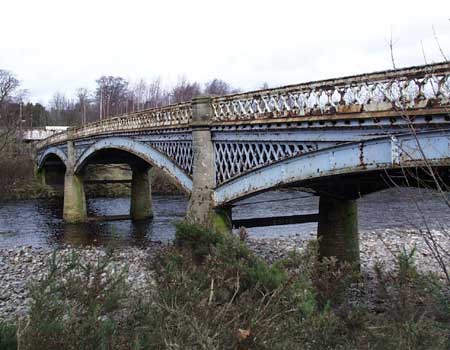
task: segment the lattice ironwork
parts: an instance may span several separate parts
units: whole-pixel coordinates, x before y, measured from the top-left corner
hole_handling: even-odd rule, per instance
[[[448,106],[450,102],[450,63],[443,63],[434,65],[362,75],[345,78],[315,82],[253,92],[215,98],[213,102],[214,116],[215,121],[251,120],[256,119],[291,117],[307,115],[322,115],[340,113],[366,112],[423,108],[430,106]]]
[[[192,111],[190,102],[165,107],[149,109],[120,116],[105,119],[79,127],[63,133],[56,134],[38,143],[36,147],[41,148],[51,144],[63,142],[69,139],[78,139],[96,135],[107,134],[118,132],[135,131],[153,128],[162,128],[174,126],[184,126],[189,124],[192,118]]]
[[[218,185],[232,178],[251,170],[291,157],[304,153],[313,151],[319,148],[318,143],[311,142],[305,143],[298,142],[284,143],[273,143],[255,142],[251,143],[245,142],[214,142],[215,148],[216,180]]]
[[[184,170],[187,174],[192,175],[193,171],[193,160],[192,141],[157,141],[155,142],[146,142],[151,146],[167,156],[175,162],[180,168]]]

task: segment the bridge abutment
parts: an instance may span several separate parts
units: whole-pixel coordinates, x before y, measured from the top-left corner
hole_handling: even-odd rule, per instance
[[[192,100],[192,109],[193,115],[191,124],[192,130],[192,144],[194,156],[193,167],[193,186],[187,212],[187,220],[201,226],[217,230],[222,232],[231,231],[231,208],[214,208],[213,194],[216,183],[215,166],[215,153],[211,135],[210,124],[212,120],[213,113],[211,101],[211,97],[197,97]]]
[[[131,195],[130,215],[133,220],[141,220],[148,219],[153,217],[152,201],[151,192],[151,186],[150,167],[133,167],[132,172]]]
[[[359,260],[360,256],[359,247],[358,219],[357,206],[356,200],[339,199],[327,196],[320,196],[319,207],[318,240],[319,238],[319,254],[320,258],[335,256],[338,261],[348,262],[359,266]]]
[[[82,176],[75,174],[74,170],[76,161],[76,155],[73,141],[67,141],[67,154],[68,158],[64,180],[64,197],[63,218],[66,223],[78,223],[86,221],[87,216],[86,201],[83,180]]]

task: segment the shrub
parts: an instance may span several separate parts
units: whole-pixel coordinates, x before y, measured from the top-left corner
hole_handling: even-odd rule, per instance
[[[0,349],[3,350],[13,350],[17,349],[16,328],[16,326],[12,324],[0,322]]]
[[[31,285],[31,308],[28,318],[20,329],[22,349],[112,349],[116,338],[116,324],[114,317],[123,312],[121,301],[126,297],[125,271],[112,271],[108,268],[111,256],[107,255],[94,263],[89,262],[85,263],[81,262],[78,256],[73,254],[69,257],[57,257],[55,252],[49,260],[49,267],[48,272],[43,280]]]
[[[174,242],[176,246],[189,249],[192,253],[195,258],[201,260],[209,253],[213,246],[217,245],[218,243],[222,241],[223,237],[221,234],[214,231],[206,230],[196,225],[190,224],[184,221],[182,221],[176,224],[176,234]]]
[[[301,253],[294,253],[271,266],[257,256],[237,237],[230,235],[220,235],[185,223],[178,225],[177,243],[162,250],[151,266],[155,279],[141,295],[124,299],[127,288],[122,272],[114,272],[107,268],[109,260],[108,256],[94,264],[83,264],[75,255],[62,264],[55,256],[50,260],[48,277],[32,287],[33,304],[27,321],[19,323],[19,338],[22,349],[148,349],[269,349],[273,350],[322,349],[352,350],[361,349],[448,349],[450,330],[449,289],[432,276],[420,274],[414,266],[414,253],[405,253],[398,258],[397,269],[389,273],[380,265],[377,269],[377,300],[367,293],[351,266],[339,264],[333,259],[317,260],[317,244],[312,243]],[[13,339],[11,331],[6,339]],[[199,251],[196,242],[203,247]]]

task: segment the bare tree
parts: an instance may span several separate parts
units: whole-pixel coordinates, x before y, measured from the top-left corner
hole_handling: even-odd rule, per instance
[[[20,84],[17,78],[9,71],[0,69],[0,152],[4,150],[12,140],[16,138],[16,133],[21,121],[20,113],[16,113],[21,110],[21,105],[14,104],[15,94]]]
[[[11,99],[14,95],[15,89],[16,91],[20,84],[18,80],[14,75],[14,74],[9,71],[0,69],[0,106],[2,106]]]
[[[89,102],[89,91],[85,88],[78,88],[76,94],[78,98],[78,102],[80,110],[81,118],[81,123],[82,125],[86,124],[87,120],[87,106]]]
[[[204,93],[208,95],[214,95],[218,96],[230,94],[239,92],[239,90],[237,89],[232,88],[228,83],[222,80],[216,78],[206,83],[205,86]]]
[[[110,116],[119,114],[121,111],[121,106],[123,106],[123,103],[127,101],[128,95],[128,81],[120,77],[108,76],[103,76],[96,80],[98,87],[97,86],[96,96],[99,104],[100,112],[100,119]]]
[[[130,92],[132,103],[132,109],[133,111],[145,109],[144,108],[146,100],[147,90],[148,89],[146,81],[144,79],[140,79],[137,83],[134,84]]]
[[[147,90],[146,103],[146,107],[150,108],[161,107],[164,103],[164,97],[167,93],[165,92],[161,86],[161,80],[162,79],[159,78],[155,79],[148,85]]]
[[[408,186],[416,186],[420,188],[432,189],[438,191],[439,197],[448,208],[450,208],[450,201],[448,194],[450,191],[450,186],[442,173],[439,169],[432,166],[430,161],[426,156],[418,137],[416,128],[412,120],[405,109],[406,101],[401,103],[398,109],[399,114],[407,123],[410,133],[414,137],[417,148],[424,164],[421,168],[412,170],[402,169],[403,177],[403,181]],[[450,285],[450,272],[449,268],[450,258],[450,253],[443,243],[443,241],[450,242],[450,229],[440,223],[440,235],[436,234],[429,219],[424,214],[420,200],[417,196],[409,195],[419,214],[421,215],[423,227],[415,227],[421,235],[431,255],[439,267],[448,284]],[[396,70],[396,65],[392,35],[389,44],[392,67]],[[433,33],[439,50],[445,62],[449,62],[438,40],[434,27],[433,28]],[[437,87],[431,84],[431,93],[438,97],[439,92]],[[393,187],[399,187],[395,179],[387,176]],[[450,90],[450,81],[446,80],[443,87]],[[422,52],[426,63],[426,56],[422,45]],[[404,153],[408,156],[408,150],[401,148]]]
[[[76,108],[76,104],[73,100],[66,97],[63,93],[58,92],[54,94],[50,103],[51,110],[50,111],[50,116],[51,122],[58,125],[73,126],[80,124],[80,115]]]
[[[199,83],[195,82],[191,83],[184,77],[179,79],[178,83],[174,86],[170,93],[170,99],[169,103],[179,103],[188,101],[192,99],[193,97],[201,95],[202,91]]]

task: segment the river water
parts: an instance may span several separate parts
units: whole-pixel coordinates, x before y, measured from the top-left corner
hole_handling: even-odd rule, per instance
[[[187,205],[187,198],[179,196],[153,196],[154,220],[147,222],[134,223],[129,220],[117,221],[99,221],[75,225],[64,224],[62,220],[62,199],[8,201],[0,202],[0,248],[12,248],[17,246],[54,247],[63,244],[81,245],[86,244],[98,245],[111,244],[140,246],[158,242],[166,242],[173,239],[175,231],[173,223],[183,218]],[[428,226],[434,229],[445,229],[450,221],[450,210],[437,192],[413,189],[391,189],[366,196],[358,201],[359,228],[361,232],[378,232],[388,230],[415,230]],[[318,198],[302,192],[290,190],[267,192],[237,203],[233,210],[233,219],[316,213],[318,208]],[[250,237],[257,238],[265,238],[294,235],[308,237],[316,235],[317,223],[305,223],[307,224],[254,228],[248,230]],[[130,203],[129,198],[88,198],[88,216],[102,216],[123,215],[128,213]]]

